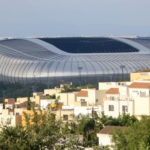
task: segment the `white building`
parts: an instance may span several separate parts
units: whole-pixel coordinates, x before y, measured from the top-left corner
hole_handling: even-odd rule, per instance
[[[2,113],[0,115],[0,130],[1,128],[1,127],[8,126],[15,126],[19,123],[17,122],[20,121],[21,117],[20,115],[14,115],[14,112],[9,110],[10,109],[3,109]]]
[[[87,104],[87,106],[93,106],[97,104],[99,104],[100,100],[100,91],[95,89],[82,89],[81,91],[76,94],[76,101],[79,102],[86,102]]]
[[[150,115],[150,81],[139,81],[135,82],[111,82],[99,83],[99,90],[101,90],[105,91],[104,93],[102,107],[105,115],[111,116],[113,117],[117,117],[122,114],[125,113],[139,117],[143,115]]]
[[[138,117],[140,117],[142,115],[150,115],[150,82],[146,81],[147,82],[133,82],[129,87],[129,96],[132,100],[133,98],[134,104],[134,115]]]
[[[46,110],[48,105],[55,102],[55,99],[40,99],[40,106],[41,110]]]
[[[125,129],[125,127],[122,127],[118,126],[120,127],[116,126],[105,126],[98,134],[97,132],[97,136],[99,141],[99,146],[103,148],[104,147],[109,146],[109,149],[112,150],[113,150],[114,143],[112,141],[112,135],[115,131],[116,130],[121,130],[123,132]]]
[[[121,115],[125,113],[128,114],[133,115],[133,101],[131,99],[124,95],[123,97],[122,95],[119,88],[110,88],[110,89],[106,91],[106,95],[104,100],[103,103],[103,110],[105,115],[115,117],[113,118],[117,118],[120,114]],[[124,92],[125,90],[125,89],[123,90]],[[122,89],[120,90],[122,91]]]

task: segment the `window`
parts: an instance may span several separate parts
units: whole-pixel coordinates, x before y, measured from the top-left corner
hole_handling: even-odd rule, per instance
[[[7,118],[6,122],[7,124],[11,124],[11,118]]]
[[[68,120],[68,115],[63,115],[63,120],[66,121]]]
[[[110,96],[110,100],[114,100],[115,99],[114,96]]]
[[[114,111],[114,105],[109,105],[109,111]]]
[[[140,96],[142,97],[146,97],[146,92],[144,92],[140,91]]]
[[[81,102],[85,102],[85,99],[80,99]]]
[[[128,112],[128,107],[125,105],[123,105],[122,108],[122,112],[125,112],[123,113]]]

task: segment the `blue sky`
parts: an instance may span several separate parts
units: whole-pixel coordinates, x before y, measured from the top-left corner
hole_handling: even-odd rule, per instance
[[[102,36],[118,36],[131,35],[146,36],[150,36],[150,0],[1,0],[0,7],[0,37],[24,37],[47,36]]]

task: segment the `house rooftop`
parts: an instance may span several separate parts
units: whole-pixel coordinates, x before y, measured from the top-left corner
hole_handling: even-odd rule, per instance
[[[119,94],[119,88],[111,88],[107,90],[106,93],[107,94]]]
[[[88,91],[81,90],[81,91],[76,94],[77,97],[88,97]]]
[[[130,86],[129,84],[129,88],[150,88],[150,82],[133,82]]]
[[[98,133],[103,134],[112,134],[117,130],[123,131],[128,127],[118,126],[106,126]]]
[[[10,104],[14,105],[15,103],[15,99],[13,98],[6,98],[5,101],[6,104]]]

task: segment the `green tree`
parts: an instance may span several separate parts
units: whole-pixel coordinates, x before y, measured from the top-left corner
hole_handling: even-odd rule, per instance
[[[6,127],[2,128],[2,131],[0,133],[0,149],[5,150],[5,149],[10,150],[20,150],[20,149],[24,150],[28,149],[30,150],[29,145],[29,137],[27,131],[22,128],[21,126],[16,126],[18,127]]]
[[[150,148],[150,117],[148,116],[143,116],[141,120],[134,123],[125,130],[125,132],[122,132],[118,131],[114,133],[113,138],[114,143],[115,141],[115,146],[117,150],[149,150]]]
[[[60,129],[62,125],[62,123],[61,122],[56,120],[55,117],[55,115],[51,113],[46,114],[41,112],[42,113],[36,113],[38,112],[34,111],[33,110],[34,116],[30,121],[28,117],[25,117],[25,119],[28,123],[25,124],[25,126],[10,127],[8,126],[4,127],[0,133],[0,149],[13,150],[41,150],[46,148],[49,149],[53,150],[55,146],[55,145],[62,136]],[[28,116],[27,113],[26,116]]]
[[[84,146],[93,146],[98,144],[98,137],[97,139],[96,133],[102,128],[101,124],[98,119],[99,119],[99,116],[96,120],[96,118],[92,118],[87,115],[80,115],[82,114],[79,115],[76,117],[77,121],[77,125],[78,133],[83,135]]]
[[[31,110],[31,102],[30,97],[28,97],[27,104],[27,110]]]

